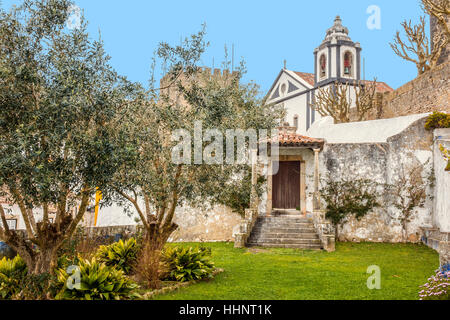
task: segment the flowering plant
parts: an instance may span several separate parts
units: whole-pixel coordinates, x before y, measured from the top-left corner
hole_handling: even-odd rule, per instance
[[[429,278],[427,283],[420,287],[424,290],[419,292],[420,300],[450,300],[450,264],[446,264],[438,270],[437,270],[435,275]]]

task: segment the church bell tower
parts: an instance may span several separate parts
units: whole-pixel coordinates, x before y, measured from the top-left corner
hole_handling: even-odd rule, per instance
[[[314,50],[315,64],[315,82],[316,86],[321,86],[336,82],[344,82],[361,80],[361,45],[357,42],[353,42],[349,36],[348,28],[343,26],[340,16],[337,16],[334,21],[334,25],[327,30],[325,38],[320,46]]]

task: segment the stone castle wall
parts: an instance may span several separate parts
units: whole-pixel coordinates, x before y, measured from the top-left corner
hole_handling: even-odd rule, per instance
[[[421,75],[392,92],[388,92],[383,94],[378,94],[376,108],[369,114],[368,119],[370,120],[391,118],[413,114],[417,114],[438,111],[450,112],[450,61],[437,66],[435,69]]]

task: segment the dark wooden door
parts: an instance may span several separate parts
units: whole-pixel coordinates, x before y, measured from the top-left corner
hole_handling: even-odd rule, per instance
[[[273,176],[272,195],[272,207],[275,209],[295,209],[300,208],[300,161],[287,161],[285,162],[279,162],[279,170],[277,174]]]

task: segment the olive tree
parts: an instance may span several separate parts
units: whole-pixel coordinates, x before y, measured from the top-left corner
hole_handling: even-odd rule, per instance
[[[243,64],[236,72],[213,76],[196,65],[207,45],[204,39],[205,33],[204,29],[174,47],[166,43],[160,43],[153,65],[158,61],[169,70],[158,88],[153,85],[149,91],[146,102],[142,105],[138,115],[129,126],[134,128],[133,136],[137,139],[140,146],[138,157],[127,163],[123,163],[122,168],[115,176],[118,198],[133,206],[138,215],[145,232],[144,240],[149,250],[160,251],[170,236],[178,227],[174,220],[176,209],[182,206],[202,207],[206,204],[223,203],[225,191],[244,181],[248,183],[249,162],[225,162],[225,148],[233,148],[233,156],[236,145],[226,144],[226,133],[233,129],[272,129],[278,124],[284,112],[278,107],[266,107],[262,105],[257,86],[253,84],[243,84],[241,79],[244,71]],[[225,62],[223,70],[227,70],[229,63]]]
[[[110,66],[101,41],[94,41],[89,38],[83,16],[77,29],[70,30],[65,27],[71,2],[66,0],[27,0],[21,5],[0,15],[0,189],[9,204],[18,206],[27,231],[25,235],[8,228],[4,206],[0,205],[1,226],[0,238],[17,251],[27,264],[30,273],[37,274],[50,272],[56,261],[57,250],[74,232],[84,215],[89,202],[97,187],[101,189],[107,200],[111,178],[120,164],[133,154],[133,143],[127,137],[127,128],[121,125],[138,98],[139,87],[120,77]],[[49,219],[50,212],[55,214],[54,222]]]

